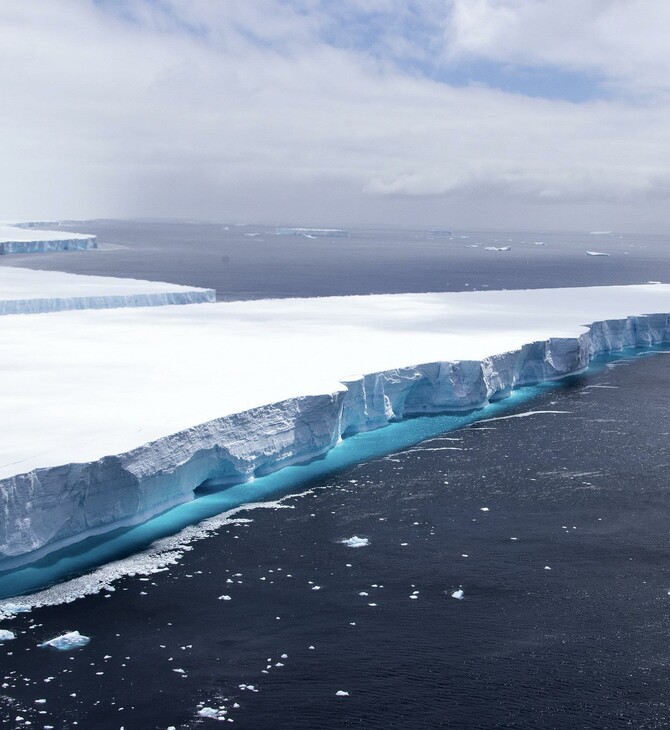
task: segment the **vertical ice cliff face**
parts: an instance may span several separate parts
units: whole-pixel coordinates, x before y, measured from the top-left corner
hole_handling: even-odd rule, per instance
[[[0,480],[0,569],[32,560],[38,555],[91,535],[147,519],[175,505],[192,499],[196,487],[237,483],[322,454],[335,446],[341,437],[380,427],[406,416],[481,408],[485,403],[508,396],[513,388],[560,377],[583,370],[594,355],[628,347],[653,345],[670,341],[670,316],[663,313],[594,322],[585,333],[573,338],[553,338],[524,345],[520,350],[493,355],[481,361],[434,362],[343,379],[341,392],[295,398],[217,419],[144,445],[127,453],[107,456],[95,462],[40,469]]]
[[[97,237],[93,235],[88,236],[84,235],[72,234],[72,237],[50,238],[26,240],[10,240],[0,241],[0,255],[9,254],[41,253],[58,251],[85,250],[97,248]]]

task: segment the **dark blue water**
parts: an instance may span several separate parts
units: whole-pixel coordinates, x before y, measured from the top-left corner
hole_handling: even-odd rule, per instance
[[[361,441],[344,445],[365,463],[342,462],[287,471],[265,495],[300,491],[275,508],[249,510],[237,516],[246,519],[193,544],[173,568],[147,577],[125,577],[100,594],[23,614],[1,625],[19,636],[0,646],[0,715],[3,727],[126,729],[218,727],[197,712],[209,706],[242,728],[663,728],[669,726],[670,570],[668,459],[670,369],[666,353],[635,358],[629,353],[585,375],[533,390],[534,400],[518,397],[484,418],[536,411],[531,416],[476,423],[440,436],[440,419],[422,419],[366,436],[397,452],[374,459]],[[408,254],[406,232],[330,241],[303,239],[264,242],[230,230],[229,254],[219,252],[214,227],[113,224],[107,241],[129,248],[6,259],[38,267],[152,278],[218,288],[225,298],[445,289],[581,285],[666,279],[665,243],[661,239],[581,237],[564,241],[533,233],[507,244],[508,234],[489,235],[485,245],[513,245],[510,253],[465,248],[473,239],[424,240]],[[88,647],[69,653],[38,649],[37,643],[74,628],[92,639]],[[370,540],[367,547],[350,548],[339,541],[356,535]],[[181,237],[188,229],[197,240],[187,256]],[[585,249],[612,252],[610,257],[585,257]],[[340,268],[313,273],[338,258]],[[462,587],[463,601],[450,595]],[[417,435],[430,439],[413,447]]]
[[[253,509],[237,516],[251,521],[222,527],[216,535],[193,545],[175,568],[147,579],[127,578],[117,582],[115,591],[23,615],[8,624],[20,637],[0,648],[6,727],[23,727],[14,717],[23,717],[37,726],[133,729],[216,727],[195,713],[203,706],[221,709],[241,728],[665,728],[670,722],[670,640],[670,487],[668,483],[668,354],[658,354],[611,366],[596,374],[573,378],[511,411],[552,411],[479,423],[300,486],[305,495],[287,499],[284,509]],[[90,645],[71,654],[36,649],[37,642],[74,628],[92,637]],[[351,549],[338,541],[355,535],[369,539],[369,546]],[[450,597],[462,587],[463,601]]]
[[[563,234],[540,232],[454,232],[453,236],[432,236],[427,230],[351,229],[351,237],[334,239],[275,236],[273,227],[212,224],[98,221],[61,228],[98,234],[101,250],[4,256],[0,258],[0,264],[88,274],[142,278],[215,288],[221,300],[383,293],[450,291],[472,289],[509,289],[645,283],[649,280],[670,281],[670,238],[666,236]],[[609,253],[608,257],[587,257],[586,250]],[[486,246],[511,247],[510,251],[486,251]]]

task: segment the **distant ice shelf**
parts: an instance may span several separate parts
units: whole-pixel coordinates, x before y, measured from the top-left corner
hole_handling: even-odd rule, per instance
[[[215,301],[215,290],[156,282],[108,277],[88,276],[4,266],[0,266],[0,315],[42,313],[69,310],[156,306],[172,304],[189,304]]]
[[[97,239],[95,235],[46,230],[38,230],[32,227],[21,228],[20,224],[10,226],[0,225],[0,255],[11,254],[93,249],[97,247]]]
[[[234,302],[192,306],[64,312],[0,318],[0,412],[0,570],[31,561],[49,551],[120,526],[141,522],[175,505],[191,500],[197,487],[240,483],[327,452],[346,436],[380,427],[407,416],[474,409],[509,395],[513,388],[562,377],[583,370],[594,355],[632,346],[648,346],[670,341],[670,284],[569,289],[412,294]]]
[[[280,227],[275,230],[276,236],[294,236],[317,237],[349,237],[349,231],[345,229],[302,228]]]

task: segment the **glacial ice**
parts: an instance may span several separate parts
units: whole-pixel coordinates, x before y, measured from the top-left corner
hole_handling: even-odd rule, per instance
[[[275,232],[277,236],[292,236],[321,237],[349,237],[349,231],[345,229],[332,229],[312,228],[290,227],[278,227]]]
[[[156,306],[210,302],[215,300],[215,290],[139,280],[108,277],[89,276],[2,266],[0,270],[0,315],[44,313],[69,310]]]
[[[0,255],[6,254],[29,253],[74,250],[81,250],[97,248],[97,237],[93,235],[81,234],[58,231],[27,229],[18,227],[1,225],[0,230]]]
[[[63,651],[67,651],[83,647],[90,642],[90,637],[85,636],[76,631],[71,631],[39,644],[39,647],[51,647]]]
[[[384,296],[250,302],[2,317],[0,323],[0,367],[12,376],[0,380],[0,404],[3,414],[0,443],[0,561],[3,568],[34,560],[37,556],[92,535],[148,519],[174,505],[193,499],[196,486],[240,483],[327,452],[344,436],[381,427],[404,416],[474,409],[509,395],[514,387],[557,378],[583,370],[594,355],[627,347],[653,345],[670,340],[670,285]],[[366,374],[341,377],[352,369]]]
[[[14,633],[12,631],[4,629],[0,629],[0,642],[2,642],[12,640],[16,638]]]

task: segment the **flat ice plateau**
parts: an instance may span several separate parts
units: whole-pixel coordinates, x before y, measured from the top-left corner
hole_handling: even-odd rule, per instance
[[[97,239],[95,235],[46,230],[40,230],[33,228],[19,228],[20,223],[15,225],[0,225],[0,255],[7,254],[90,249],[97,247]]]
[[[7,316],[0,318],[0,366],[5,374],[0,386],[0,568],[10,567],[92,534],[135,523],[188,500],[198,485],[241,482],[328,451],[345,435],[380,427],[403,416],[472,409],[508,395],[513,387],[558,378],[585,368],[593,355],[630,346],[647,346],[670,340],[670,284],[566,289],[414,294],[255,301]]]
[[[92,309],[151,306],[205,302],[215,300],[214,290],[163,283],[120,278],[77,275],[58,272],[43,271],[3,266],[0,270],[0,315],[48,312],[75,309]]]

